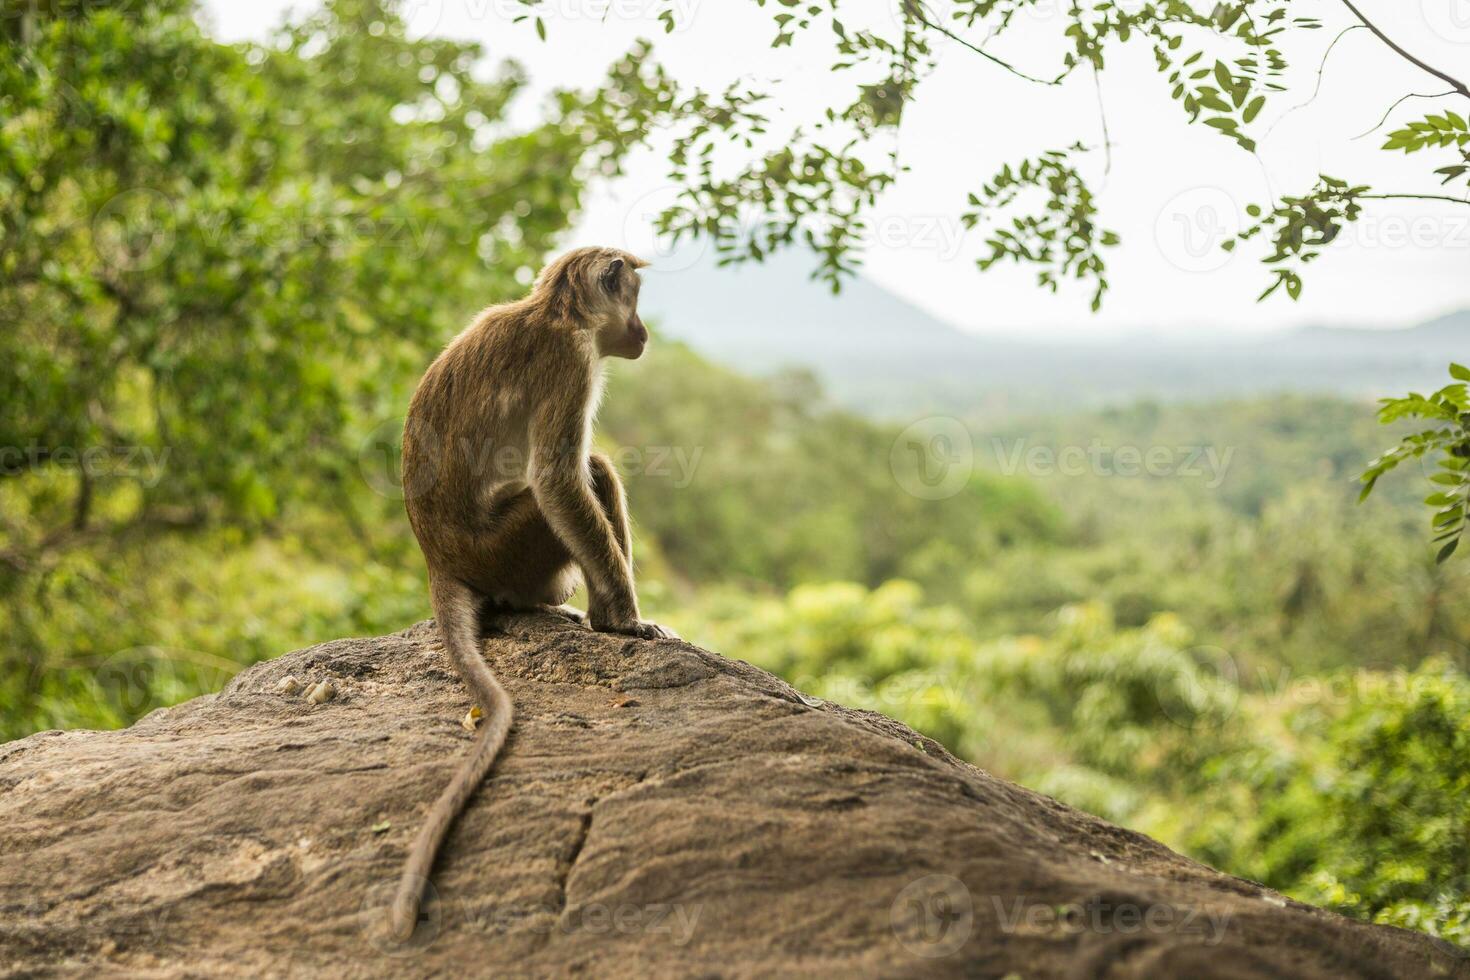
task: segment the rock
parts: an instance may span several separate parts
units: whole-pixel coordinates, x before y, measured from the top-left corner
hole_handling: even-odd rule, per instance
[[[1417,933],[1351,921],[1198,865],[1159,844],[974,769],[895,721],[809,698],[760,670],[675,641],[646,642],[593,633],[553,616],[510,618],[487,639],[486,651],[518,707],[508,749],[450,837],[413,942],[396,948],[382,937],[383,913],[410,838],[472,737],[461,725],[468,701],[429,622],[389,637],[331,642],[246,669],[220,693],[153,713],[123,732],[45,732],[0,747],[0,972],[10,975],[488,976],[628,976],[1331,977],[1470,977],[1467,953]],[[276,693],[287,675],[330,680],[338,695],[322,705]]]

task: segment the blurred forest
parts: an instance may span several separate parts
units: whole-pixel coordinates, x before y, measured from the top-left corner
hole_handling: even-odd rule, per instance
[[[201,32],[184,0],[142,5],[87,4],[70,15],[6,16],[0,74],[0,565],[0,739],[52,728],[125,726],[155,708],[213,691],[248,664],[330,638],[390,632],[428,615],[422,563],[403,515],[395,452],[408,392],[434,353],[480,306],[517,295],[573,217],[589,182],[615,175],[642,117],[668,97],[634,52],[597,91],[556,93],[537,128],[516,131],[503,120],[523,81],[513,64],[485,76],[474,44],[406,37],[400,19],[375,0],[335,0],[262,45],[220,45]],[[615,367],[598,437],[625,474],[636,524],[644,609],[701,645],[778,672],[810,694],[895,715],[973,763],[1161,839],[1199,859],[1321,905],[1470,943],[1470,619],[1466,563],[1436,564],[1421,535],[1425,480],[1403,479],[1360,507],[1355,478],[1386,440],[1369,405],[1303,395],[1173,407],[1145,404],[970,428],[980,463],[955,493],[935,500],[904,486],[891,456],[904,425],[879,424],[833,406],[808,374],[747,378],[658,340],[646,358]],[[1095,444],[1168,449],[1177,467],[1152,476],[1101,463],[1069,476],[1006,463],[1028,448]],[[1181,461],[1208,449],[1218,466],[1194,477]]]

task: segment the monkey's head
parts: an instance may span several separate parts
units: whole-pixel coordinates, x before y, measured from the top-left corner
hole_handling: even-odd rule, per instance
[[[637,305],[642,280],[636,270],[647,263],[627,253],[617,253],[612,255],[605,255],[592,267],[596,278],[596,290],[604,300],[604,312],[600,319],[597,337],[598,348],[601,355],[635,359],[642,355],[649,339],[649,333],[638,314]]]
[[[538,279],[537,290],[546,293],[573,316],[588,323],[594,329],[598,355],[635,359],[641,356],[649,340],[649,333],[638,314],[637,307],[641,279],[637,271],[648,263],[622,250],[592,247],[573,250],[550,264]]]

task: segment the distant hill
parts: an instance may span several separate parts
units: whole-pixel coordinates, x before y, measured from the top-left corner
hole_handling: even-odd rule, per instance
[[[1328,341],[1336,343],[1379,346],[1389,342],[1396,347],[1430,345],[1436,352],[1442,343],[1451,342],[1458,344],[1463,356],[1470,351],[1470,310],[1461,310],[1409,328],[1380,330],[1326,326],[1311,326],[1296,332],[1295,337],[1313,342]]]
[[[700,253],[683,252],[657,264],[646,276],[643,313],[661,332],[681,339],[708,356],[742,370],[765,373],[787,368],[810,368],[836,400],[872,415],[896,416],[930,409],[987,418],[1014,412],[1090,407],[1152,398],[1193,400],[1278,392],[1324,393],[1366,398],[1442,385],[1448,360],[1470,360],[1470,309],[1405,329],[1368,330],[1318,325],[1269,337],[1135,338],[1099,340],[1095,343],[1026,341],[971,334],[944,322],[862,277],[847,284],[838,296],[809,278],[812,259],[796,251],[779,253],[762,264],[718,268],[712,248]]]

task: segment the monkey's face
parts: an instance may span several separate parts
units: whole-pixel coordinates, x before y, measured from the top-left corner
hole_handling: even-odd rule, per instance
[[[600,277],[600,284],[608,303],[602,325],[598,332],[598,347],[601,355],[632,359],[638,359],[645,350],[650,335],[636,310],[641,281],[636,271],[628,266],[620,257],[609,264]]]

